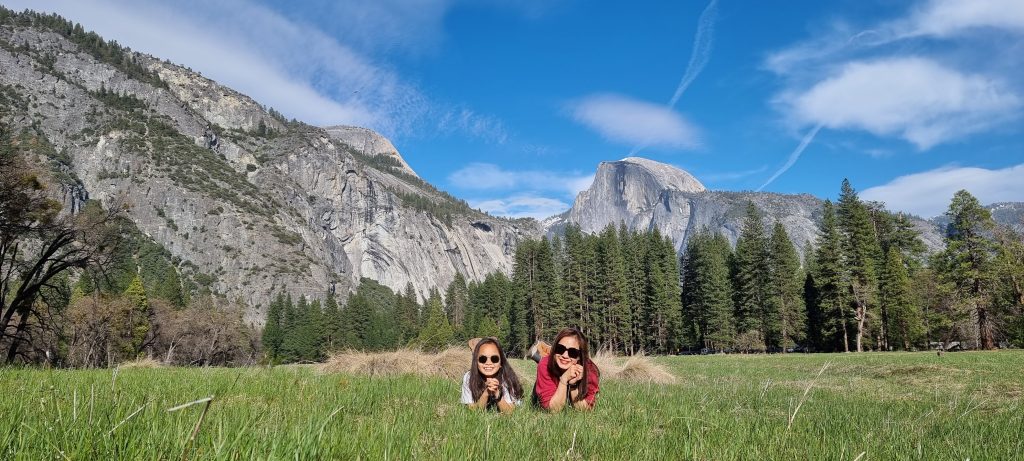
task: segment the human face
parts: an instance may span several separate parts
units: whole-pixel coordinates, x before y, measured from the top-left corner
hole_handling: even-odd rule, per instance
[[[500,358],[497,364],[492,362],[492,357],[499,357],[499,349],[492,343],[482,344],[479,350],[476,363],[479,371],[481,374],[487,377],[493,377],[500,371],[501,367]],[[486,358],[485,363],[480,363],[480,358]]]
[[[579,360],[570,357],[568,349],[566,351],[555,356],[556,363],[561,369],[565,370],[577,363]],[[557,343],[567,349],[571,348],[580,349],[580,344],[578,338],[570,335],[563,338]]]

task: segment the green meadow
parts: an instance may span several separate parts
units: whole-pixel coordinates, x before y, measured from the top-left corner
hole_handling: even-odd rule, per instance
[[[659,385],[603,380],[595,412],[548,415],[526,406],[510,416],[467,410],[458,403],[460,383],[450,379],[319,374],[313,366],[286,366],[271,368],[132,368],[97,370],[0,369],[0,459],[658,459],[746,459],[869,460],[873,459],[1000,460],[1024,459],[1024,351],[950,353],[940,357],[932,353],[896,353],[661,357],[653,359],[678,377],[677,384]],[[532,362],[516,362],[529,387],[534,370]],[[212,400],[169,412],[172,407],[213,396]]]

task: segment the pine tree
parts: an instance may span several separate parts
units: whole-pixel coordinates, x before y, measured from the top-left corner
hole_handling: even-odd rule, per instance
[[[665,317],[667,318],[669,338],[667,342],[665,353],[675,353],[681,349],[683,338],[683,328],[680,279],[681,275],[677,250],[673,241],[669,236],[665,236],[661,239],[660,252],[660,262],[666,275],[665,300]]]
[[[282,323],[284,300],[283,294],[278,294],[278,296],[269,304],[266,321],[262,334],[261,341],[265,352],[272,363],[279,362],[282,352],[281,348],[284,334]]]
[[[946,235],[947,248],[941,255],[941,271],[943,278],[955,286],[956,293],[966,305],[972,306],[977,323],[977,335],[979,347],[983,349],[995,349],[992,320],[990,314],[994,278],[993,263],[995,248],[994,243],[989,235],[995,226],[989,211],[982,207],[976,198],[964,189],[955,194],[946,215],[950,220]]]
[[[368,315],[368,321],[363,337],[364,347],[368,350],[386,350],[395,348],[402,343],[402,329],[398,321],[397,306],[399,298],[391,289],[371,279],[363,278],[357,292],[363,295],[367,301]],[[430,297],[435,298],[440,302],[440,294],[435,287],[430,290]]]
[[[512,289],[510,280],[501,272],[493,272],[485,277],[484,281],[471,287],[469,301],[470,309],[476,319],[474,323],[475,327],[467,333],[467,337],[496,336],[502,345],[510,344],[510,310],[512,303]],[[487,319],[494,323],[498,330],[495,332],[488,323]]]
[[[298,316],[292,299],[290,294],[286,294],[284,298],[284,302],[281,307],[282,329],[282,336],[280,350],[281,363],[290,363],[298,359],[295,353],[295,337],[299,323]]]
[[[401,334],[402,342],[407,343],[417,337],[419,334],[421,322],[421,307],[418,301],[418,297],[411,282],[407,282],[404,293],[398,301],[399,305],[397,311],[399,327]]]
[[[450,345],[453,341],[453,333],[446,316],[443,311],[441,299],[439,296],[429,298],[426,309],[426,322],[417,339],[416,344],[425,350],[432,351],[438,351]]]
[[[660,354],[673,352],[683,344],[683,326],[678,264],[673,244],[669,238],[663,238],[656,227],[652,232],[647,234],[648,251],[645,263],[647,288],[646,296],[650,303],[649,316],[646,320],[646,350]]]
[[[632,323],[630,329],[631,342],[627,347],[627,353],[632,354],[643,348],[642,340],[644,331],[642,322],[649,317],[648,309],[649,303],[646,297],[644,264],[646,247],[644,238],[633,231],[629,231],[625,224],[621,222],[619,234],[625,267],[625,272],[627,284],[627,298],[630,302]]]
[[[307,316],[309,320],[308,333],[307,356],[307,360],[314,361],[322,361],[326,356],[327,348],[326,335],[328,320],[323,311],[323,307],[320,300],[316,299],[309,303],[308,312]]]
[[[804,276],[800,266],[799,257],[796,250],[783,226],[780,222],[776,222],[770,241],[770,307],[763,316],[767,341],[770,347],[780,347],[783,352],[789,347],[793,347],[804,338],[806,323],[806,308],[802,295]]]
[[[815,257],[815,249],[809,245],[805,248],[804,259],[804,271],[803,296],[807,314],[805,337],[808,351],[822,351],[826,350],[823,333],[825,328],[825,316],[820,303],[820,295],[817,281],[815,277],[818,272]]]
[[[290,295],[286,298],[285,313],[286,321],[284,338],[282,346],[284,362],[292,362],[310,360],[310,350],[313,345],[309,335],[312,329],[309,306],[304,295],[300,295],[298,302],[293,303]]]
[[[529,341],[531,343],[541,338],[553,338],[564,326],[566,314],[562,297],[561,278],[557,270],[555,259],[555,252],[549,240],[544,236],[537,248],[537,264],[536,295],[537,303],[535,307],[534,317],[541,320]]]
[[[343,325],[339,306],[332,292],[327,297],[324,303],[324,310],[323,314],[324,322],[324,330],[322,340],[325,352],[333,352],[338,350],[342,347]]]
[[[531,337],[537,333],[540,320],[534,318],[538,302],[534,285],[537,277],[536,252],[537,241],[531,240],[524,240],[517,245],[513,270],[512,285],[513,300],[508,315],[510,326],[509,337],[507,347],[511,350],[523,350],[529,346]]]
[[[922,315],[913,299],[909,277],[899,249],[895,246],[890,246],[886,254],[886,263],[883,269],[880,284],[880,304],[885,307],[888,337],[888,345],[891,349],[893,344],[899,344],[905,350],[910,350],[913,344],[917,343],[922,335],[924,329],[921,321]]]
[[[448,286],[445,298],[446,306],[446,312],[456,337],[459,339],[466,339],[463,331],[467,313],[469,293],[465,278],[460,272],[456,272],[455,276]]]
[[[870,212],[881,251],[879,255],[883,258],[878,264],[880,278],[885,268],[887,256],[890,249],[894,249],[900,254],[900,258],[906,266],[908,274],[920,268],[925,250],[925,246],[919,237],[919,233],[905,213],[894,214],[885,210],[882,204],[875,202],[870,202],[866,204]],[[880,318],[878,335],[881,350],[892,349],[890,329],[892,325],[888,304],[879,298],[879,312]],[[881,280],[879,280],[879,289],[881,289]],[[900,339],[894,340],[899,343]]]
[[[564,304],[566,308],[564,321],[569,325],[574,325],[580,328],[588,337],[592,335],[590,320],[591,314],[591,288],[594,283],[592,275],[596,265],[596,256],[589,238],[584,235],[578,225],[570,224],[566,226],[563,240],[565,257],[562,268],[562,283]]]
[[[554,260],[549,242],[546,237],[539,241],[529,240],[520,243],[516,252],[513,280],[515,298],[510,318],[512,328],[509,348],[513,351],[524,351],[537,338],[552,337],[562,327],[561,323],[566,316],[561,298],[558,275],[555,271]]]
[[[690,238],[684,258],[683,269],[684,278],[682,298],[687,334],[692,346],[715,350],[728,349],[732,347],[736,336],[728,262],[732,252],[727,239],[719,233],[713,236],[706,228]]]
[[[996,231],[997,253],[995,261],[995,271],[997,278],[995,302],[1003,310],[1005,339],[1017,347],[1024,346],[1024,236],[1010,228],[1000,226]]]
[[[154,294],[156,298],[163,299],[167,301],[177,308],[183,308],[186,304],[186,297],[182,289],[181,281],[176,269],[171,264],[167,264],[163,267],[159,282],[156,286],[156,291]]]
[[[871,308],[877,304],[877,293],[878,289],[877,272],[881,251],[867,207],[860,200],[848,180],[844,179],[838,206],[838,220],[842,235],[842,250],[845,257],[845,262],[850,274],[849,283],[845,288],[849,290],[850,298],[853,305],[853,316],[856,323],[856,350],[862,353],[864,339],[871,314]]]
[[[689,350],[701,348],[706,328],[705,324],[706,308],[702,305],[699,293],[701,286],[698,282],[698,275],[707,271],[699,267],[702,253],[706,252],[705,245],[711,234],[705,226],[687,240],[685,249],[680,257],[681,285],[681,298],[683,329],[683,347]]]
[[[597,321],[600,335],[595,342],[615,351],[625,351],[632,341],[632,320],[628,294],[625,263],[619,238],[613,225],[608,225],[598,237],[597,254],[597,277],[599,290],[595,294],[595,304],[600,306],[596,311],[604,313]]]
[[[842,241],[836,215],[831,201],[826,200],[823,206],[823,216],[818,240],[819,244],[815,258],[817,269],[815,277],[819,298],[817,303],[822,315],[822,335],[824,343],[832,345],[825,350],[835,350],[836,344],[845,352],[849,352],[849,341],[847,303],[848,296],[846,289],[848,276],[842,250]]]
[[[149,301],[140,276],[136,274],[129,284],[124,293],[131,307],[125,319],[126,335],[122,349],[127,357],[133,358],[141,352],[151,328],[150,317],[152,313],[150,309]]]
[[[477,328],[474,337],[491,337],[500,338],[501,334],[501,330],[496,322],[490,316],[485,316]]]
[[[770,273],[768,253],[768,240],[765,235],[765,229],[761,215],[752,202],[747,203],[746,216],[737,241],[735,253],[734,285],[736,301],[736,317],[738,334],[749,335],[756,330],[762,338],[766,338],[765,310],[769,309],[770,287]]]

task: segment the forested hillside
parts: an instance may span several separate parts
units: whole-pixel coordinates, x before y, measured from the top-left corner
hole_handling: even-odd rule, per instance
[[[270,354],[280,360],[315,360],[334,350],[350,348],[377,350],[406,346],[435,348],[477,336],[495,336],[519,354],[537,339],[550,339],[565,325],[579,326],[599,347],[622,353],[739,352],[823,352],[1018,347],[1024,344],[1024,240],[1011,227],[995,225],[990,213],[966,190],[955,194],[946,215],[950,222],[942,251],[928,254],[910,217],[863,202],[848,182],[843,182],[839,202],[824,201],[817,243],[802,259],[780,222],[766,222],[762,211],[749,202],[735,248],[723,234],[704,229],[691,238],[685,252],[677,260],[671,240],[655,231],[640,233],[609,225],[599,234],[587,234],[570,224],[563,235],[520,243],[511,280],[498,272],[479,283],[456,279],[448,288],[444,303],[437,292],[422,307],[411,296],[393,293],[368,279],[341,308],[330,298],[322,310],[317,301],[278,299],[262,341]]]

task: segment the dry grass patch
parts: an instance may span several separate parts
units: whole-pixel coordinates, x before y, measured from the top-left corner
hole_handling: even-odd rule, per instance
[[[430,353],[415,349],[401,349],[396,351],[378,352],[345,351],[331,355],[325,362],[317,366],[317,370],[322,373],[346,373],[373,376],[415,375],[420,376],[437,376],[455,380],[460,379],[469,368],[472,353],[464,348],[453,347],[436,353]]]
[[[321,373],[345,373],[372,376],[387,376],[408,375],[440,377],[459,381],[469,369],[471,362],[471,350],[459,347],[452,347],[436,353],[432,353],[414,349],[403,349],[395,351],[376,352],[346,351],[331,355],[324,363],[317,365],[316,370]],[[645,355],[639,354],[629,357],[623,357],[601,351],[592,358],[601,371],[601,379],[608,379],[642,383],[672,384],[677,381],[674,375]],[[532,385],[533,381],[524,368],[511,361],[509,362],[525,386]]]
[[[601,378],[639,383],[668,384],[674,384],[677,380],[675,376],[662,366],[655,363],[652,358],[641,353],[624,358],[606,351],[601,350],[592,358],[601,371]]]
[[[146,357],[130,361],[123,362],[118,364],[118,368],[125,369],[131,369],[135,368],[144,369],[160,368],[165,366],[163,363],[150,357]]]

